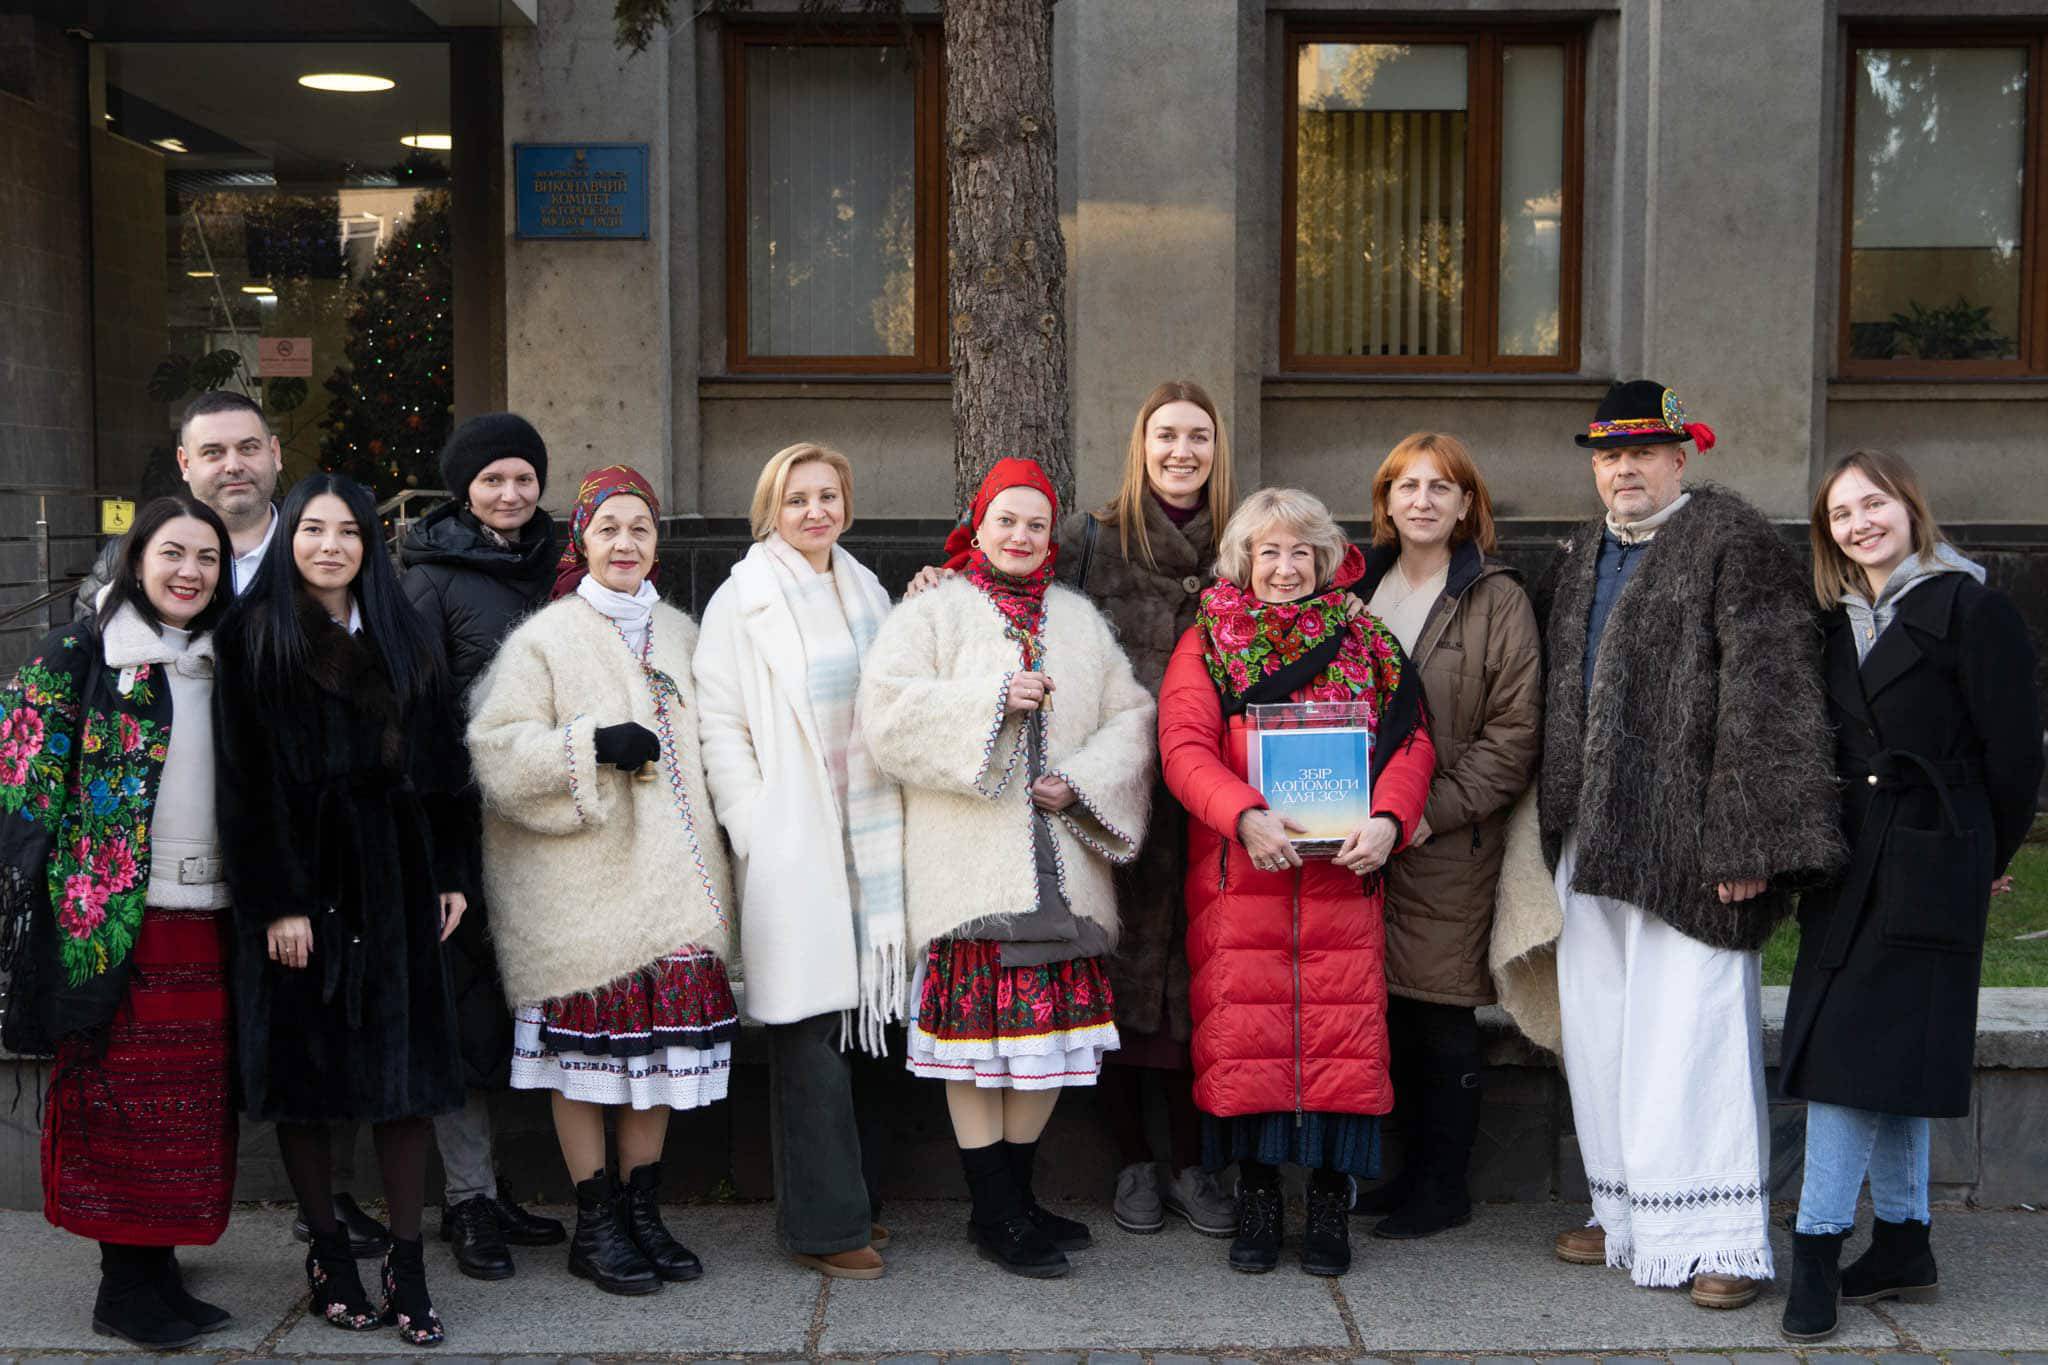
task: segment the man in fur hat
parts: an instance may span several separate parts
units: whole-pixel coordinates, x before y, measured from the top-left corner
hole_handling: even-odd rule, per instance
[[[1806,572],[1763,516],[1740,497],[1710,485],[1684,486],[1688,441],[1705,452],[1715,439],[1661,383],[1639,380],[1613,386],[1578,445],[1590,449],[1593,479],[1608,512],[1566,541],[1539,590],[1549,671],[1538,803],[1543,842],[1564,917],[1557,957],[1564,1062],[1594,1211],[1591,1225],[1559,1234],[1555,1253],[1569,1263],[1626,1267],[1642,1287],[1683,1287],[1704,1308],[1747,1305],[1773,1271],[1767,1228],[1769,1148],[1760,1020],[1760,951],[1800,887],[1821,878],[1841,861],[1828,731]]]

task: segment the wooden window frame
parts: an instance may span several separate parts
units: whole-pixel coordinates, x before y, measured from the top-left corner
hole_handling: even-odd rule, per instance
[[[1845,379],[1971,380],[2048,377],[2048,261],[2048,244],[2048,122],[2043,86],[2048,76],[2048,27],[1952,27],[1893,25],[1848,28],[1843,49],[1841,177],[1837,336],[1837,375]],[[2010,360],[1923,360],[1915,358],[1868,359],[1851,356],[1851,288],[1855,191],[1855,108],[1860,68],[1857,53],[1871,47],[2018,47],[2027,50],[2027,90],[2022,152],[2022,207],[2018,355]]]
[[[918,205],[914,267],[915,348],[913,355],[827,356],[754,354],[749,350],[746,119],[746,55],[748,48],[766,46],[906,46],[906,26],[895,24],[860,26],[734,24],[724,34],[726,165],[726,286],[727,372],[738,375],[947,376],[950,366],[946,321],[947,195],[943,133],[945,94],[942,29],[935,21],[911,21],[907,39],[916,66],[914,182]]]
[[[1412,28],[1380,24],[1342,25],[1320,20],[1288,26],[1286,32],[1279,338],[1280,369],[1285,373],[1397,375],[1422,373],[1563,374],[1579,370],[1585,174],[1585,36],[1582,28],[1502,25]],[[1464,350],[1458,355],[1356,357],[1300,354],[1295,351],[1299,103],[1299,55],[1303,46],[1316,43],[1454,44],[1467,46],[1468,138],[1465,241]],[[1565,48],[1564,165],[1560,224],[1559,355],[1513,356],[1498,353],[1500,168],[1503,48],[1527,45]]]

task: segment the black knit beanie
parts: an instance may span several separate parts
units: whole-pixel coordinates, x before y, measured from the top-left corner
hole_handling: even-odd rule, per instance
[[[525,459],[533,466],[544,494],[548,475],[547,449],[540,435],[528,421],[512,412],[482,414],[462,422],[449,437],[441,456],[441,467],[446,490],[458,500],[465,499],[470,484],[484,468],[499,459],[514,457]]]

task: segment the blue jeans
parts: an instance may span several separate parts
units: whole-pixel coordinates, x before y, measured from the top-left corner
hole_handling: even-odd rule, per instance
[[[1807,1107],[1804,1177],[1795,1229],[1804,1235],[1846,1232],[1853,1228],[1858,1198],[1867,1171],[1876,1216],[1886,1222],[1929,1221],[1928,1197],[1930,1120],[1812,1102]]]

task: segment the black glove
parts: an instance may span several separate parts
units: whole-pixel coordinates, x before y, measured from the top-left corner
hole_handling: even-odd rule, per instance
[[[597,728],[594,734],[595,757],[599,763],[613,765],[625,771],[634,772],[660,758],[660,744],[656,735],[645,727],[632,722]]]

